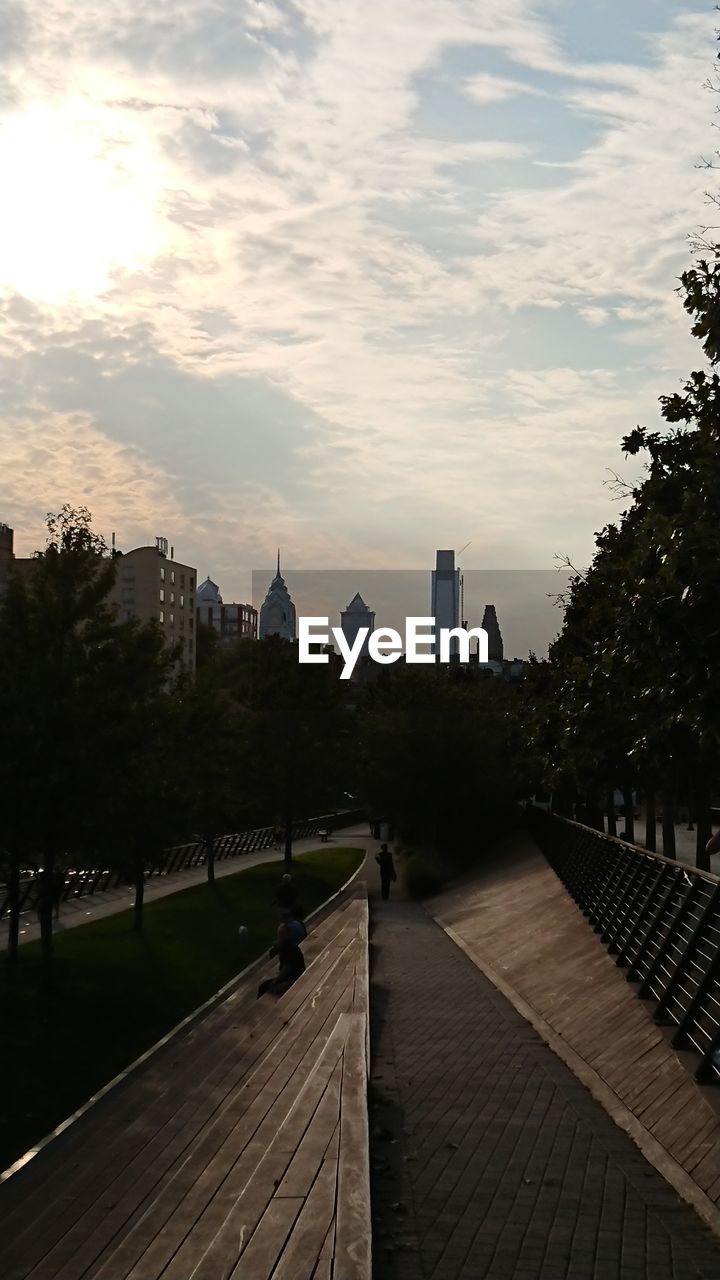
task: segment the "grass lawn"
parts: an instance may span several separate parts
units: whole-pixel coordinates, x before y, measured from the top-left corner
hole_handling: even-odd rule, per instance
[[[54,989],[50,994],[40,991],[40,943],[23,944],[14,980],[0,968],[1,1049],[0,1054],[0,1170],[7,1167],[125,1067],[271,945],[279,922],[273,896],[284,866],[278,862],[260,864],[218,880],[213,888],[204,883],[146,904],[143,937],[134,933],[129,910],[56,934]],[[343,846],[298,855],[292,864],[302,906],[309,913],[335,892],[361,863],[364,851]],[[248,925],[248,936],[242,941],[237,934],[239,925]]]

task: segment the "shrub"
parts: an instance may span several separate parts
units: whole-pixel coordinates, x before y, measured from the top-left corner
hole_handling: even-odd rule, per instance
[[[407,891],[410,897],[419,898],[427,897],[440,892],[447,877],[447,872],[438,859],[427,854],[412,854],[407,857],[405,872],[405,881]]]

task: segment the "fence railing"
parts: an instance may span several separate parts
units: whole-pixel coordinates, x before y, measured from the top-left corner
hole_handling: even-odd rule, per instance
[[[675,1028],[672,1038],[673,1047],[697,1054],[696,1077],[704,1083],[720,1083],[720,878],[634,846],[574,822],[533,808],[527,819],[546,858],[628,978],[638,986],[638,996],[654,1001],[655,1021]]]
[[[130,883],[128,875],[119,870],[95,866],[91,868],[65,871],[63,884],[58,896],[60,902],[101,892]],[[155,861],[148,864],[145,871],[146,879],[173,874],[186,869],[204,865],[207,860],[207,848],[203,839],[160,851]],[[273,847],[276,840],[275,827],[264,827],[243,832],[224,835],[214,841],[215,862]],[[326,829],[332,830],[357,823],[366,816],[364,810],[346,810],[324,815],[293,824],[293,840],[311,837]],[[37,909],[40,880],[38,873],[32,873],[20,879],[19,914]],[[4,918],[8,910],[9,896],[7,884],[0,884],[0,919]]]

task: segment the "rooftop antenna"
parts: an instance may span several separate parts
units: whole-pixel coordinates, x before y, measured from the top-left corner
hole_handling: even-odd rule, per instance
[[[280,574],[280,550],[278,546],[277,553],[277,575],[279,578]]]

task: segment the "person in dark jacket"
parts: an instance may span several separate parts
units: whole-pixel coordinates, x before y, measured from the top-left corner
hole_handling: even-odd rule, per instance
[[[277,941],[270,951],[271,956],[277,955],[279,964],[278,972],[275,978],[267,979],[260,983],[257,994],[259,998],[265,994],[270,993],[280,997],[300,977],[305,970],[305,963],[303,955],[298,943],[294,939],[287,924],[281,924],[278,929]]]
[[[381,882],[381,894],[383,901],[389,898],[390,885],[391,881],[396,881],[397,878],[392,856],[387,844],[383,842],[379,853],[376,857],[376,860],[379,865]]]

